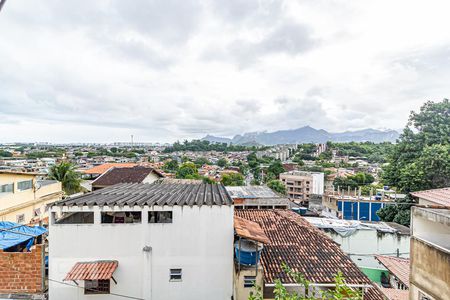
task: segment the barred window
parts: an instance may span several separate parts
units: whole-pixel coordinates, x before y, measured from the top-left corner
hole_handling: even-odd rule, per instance
[[[85,280],[84,293],[87,294],[109,294],[110,292],[110,280],[108,279],[106,280]]]

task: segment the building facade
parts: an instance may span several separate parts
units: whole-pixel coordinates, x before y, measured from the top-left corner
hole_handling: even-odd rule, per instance
[[[313,172],[295,171],[291,171],[280,174],[280,180],[285,184],[287,192],[288,197],[292,200],[296,202],[308,202],[311,195],[313,194],[318,195],[322,195],[324,191],[324,173]]]
[[[450,299],[450,209],[434,209],[428,208],[412,207],[411,216],[411,228],[412,232],[411,243],[410,274],[409,299],[418,300],[439,300]]]
[[[119,294],[147,300],[180,299],[218,299],[229,300],[233,293],[233,208],[231,199],[221,185],[160,183],[149,184],[121,184],[106,188],[55,204],[51,208],[52,216],[49,229],[51,237],[49,277],[59,282],[50,281],[49,294],[51,299],[92,299],[91,290],[100,291],[94,298],[99,299],[110,299],[111,294]],[[77,268],[83,268],[83,264],[108,264],[112,270],[99,281],[89,276],[77,275]]]
[[[0,171],[0,221],[5,221],[16,222],[21,224],[36,223],[48,220],[48,213],[46,205],[61,199],[63,194],[61,183],[53,180],[38,180],[39,174],[18,172]]]

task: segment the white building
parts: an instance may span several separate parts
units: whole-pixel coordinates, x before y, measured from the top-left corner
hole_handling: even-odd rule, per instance
[[[231,299],[233,292],[233,208],[231,199],[221,185],[194,184],[179,184],[173,183],[133,184],[121,184],[109,187],[81,196],[58,202],[51,207],[49,262],[49,299],[111,299],[112,294],[118,294],[145,300],[188,299]]]

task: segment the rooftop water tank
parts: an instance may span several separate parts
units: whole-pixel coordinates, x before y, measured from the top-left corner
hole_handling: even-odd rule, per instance
[[[255,265],[258,263],[263,246],[262,244],[258,244],[256,247],[256,243],[245,239],[242,239],[239,248],[239,241],[236,241],[234,246],[235,248],[235,254],[237,262],[241,264],[242,265],[248,265],[250,266]]]

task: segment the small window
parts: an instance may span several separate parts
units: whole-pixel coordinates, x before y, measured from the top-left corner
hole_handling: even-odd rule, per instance
[[[55,224],[93,224],[94,222],[94,213],[92,212],[66,212],[62,214],[60,218],[56,218],[56,213],[52,213],[55,218]]]
[[[39,208],[35,209],[34,209],[33,213],[33,217],[39,217],[41,214],[41,209]]]
[[[16,216],[16,219],[17,223],[21,224],[25,222],[25,216],[24,214],[20,214]]]
[[[172,281],[182,281],[182,269],[170,269],[170,275],[169,280]]]
[[[102,212],[101,215],[101,223],[106,224],[121,224],[128,223],[126,224],[135,223],[141,223],[141,212],[133,212],[128,211],[124,212]]]
[[[256,276],[244,276],[244,288],[250,288],[254,287],[256,279]]]
[[[109,294],[110,292],[110,281],[109,279],[107,280],[85,280],[84,293],[87,294]]]
[[[0,193],[13,193],[14,189],[14,184],[12,183],[10,184],[6,184],[0,185]]]
[[[155,212],[157,211],[153,211],[148,213],[148,223],[172,223],[173,220],[172,211],[161,211]]]
[[[18,190],[22,191],[30,189],[32,189],[33,184],[33,180],[28,180],[26,181],[22,181],[17,183]]]

